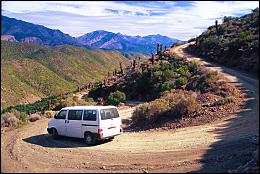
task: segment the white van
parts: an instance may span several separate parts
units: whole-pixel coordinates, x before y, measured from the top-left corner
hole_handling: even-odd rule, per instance
[[[63,108],[49,121],[47,130],[53,137],[55,139],[60,135],[65,136],[81,138],[85,138],[84,139],[87,145],[91,145],[95,144],[97,140],[108,139],[113,139],[113,137],[122,133],[122,125],[121,118],[119,114],[118,109],[114,106],[76,106],[74,107],[67,107]]]

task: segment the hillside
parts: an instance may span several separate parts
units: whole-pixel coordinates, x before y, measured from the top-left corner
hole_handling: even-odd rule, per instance
[[[210,61],[225,65],[226,66],[234,67],[247,72],[252,73],[258,73],[259,69],[259,7],[250,13],[241,17],[224,17],[222,25],[217,23],[213,26],[210,26],[208,29],[195,39],[191,39],[196,42],[195,45],[188,47],[187,51],[201,57],[203,57]]]
[[[119,62],[127,62],[127,59],[120,53],[116,51],[110,51],[92,50],[80,47],[68,46],[58,46],[54,47],[34,45],[32,44],[16,43],[1,41],[1,107],[4,108],[13,104],[29,102],[33,102],[41,97],[46,97],[52,95],[57,95],[75,91],[78,85],[84,85],[89,82],[101,80],[107,75],[108,71],[113,71],[115,67],[119,67]]]
[[[89,46],[95,48],[110,49],[122,51],[127,52],[137,52],[142,53],[148,55],[152,52],[156,52],[156,43],[160,43],[169,47],[174,43],[185,43],[182,41],[157,34],[158,35],[150,35],[142,37],[140,36],[132,36],[124,35],[120,33],[114,33],[102,30],[98,30],[98,31],[91,32],[77,38],[80,43],[86,46]]]

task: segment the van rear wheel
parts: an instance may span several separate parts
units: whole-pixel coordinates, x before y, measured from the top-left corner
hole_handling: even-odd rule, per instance
[[[84,140],[87,145],[93,145],[96,143],[96,139],[93,137],[93,134],[89,133],[85,133]]]

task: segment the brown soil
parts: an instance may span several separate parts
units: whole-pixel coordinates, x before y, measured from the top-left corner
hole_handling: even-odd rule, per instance
[[[118,136],[112,141],[102,142],[95,146],[87,147],[81,139],[67,138],[63,137],[58,140],[54,140],[48,135],[46,130],[49,119],[42,119],[15,130],[1,133],[1,172],[100,172],[142,172],[146,171],[151,172],[225,172],[247,162],[258,145],[249,142],[259,131],[259,107],[258,89],[259,81],[237,71],[207,63],[197,58],[192,57],[182,52],[183,48],[189,44],[185,44],[174,48],[171,50],[180,56],[185,56],[200,61],[205,65],[222,72],[234,84],[247,94],[244,108],[237,110],[231,105],[229,107],[231,113],[224,113],[225,117],[220,118],[213,122],[202,125],[169,130],[155,129],[148,131],[137,132],[129,131]],[[120,111],[124,122],[127,123],[131,118],[132,108]]]

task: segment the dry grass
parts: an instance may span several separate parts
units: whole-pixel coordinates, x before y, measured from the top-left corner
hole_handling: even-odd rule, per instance
[[[56,113],[56,111],[46,111],[44,114],[45,117],[48,118],[53,118]]]
[[[1,127],[16,127],[19,121],[18,117],[17,119],[14,113],[6,112],[8,113],[3,114],[1,117]]]
[[[137,126],[139,125],[143,126],[155,123],[158,121],[163,121],[161,120],[165,118],[173,120],[177,120],[192,113],[196,111],[200,108],[200,105],[198,104],[197,95],[195,92],[180,90],[172,90],[164,93],[162,97],[151,102],[147,103],[144,104],[137,108],[133,113],[132,119],[133,123]]]

